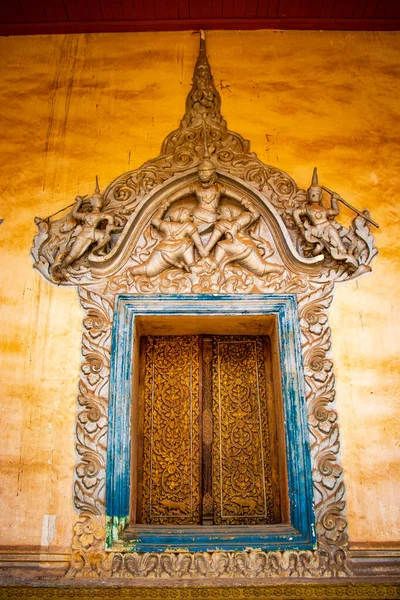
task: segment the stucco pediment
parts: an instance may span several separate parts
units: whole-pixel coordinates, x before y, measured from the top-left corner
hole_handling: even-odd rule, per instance
[[[35,268],[49,281],[58,285],[79,286],[103,283],[118,288],[116,281],[129,280],[131,290],[143,288],[143,276],[151,289],[161,288],[163,279],[182,281],[178,291],[200,291],[202,274],[207,275],[207,287],[223,293],[227,274],[243,280],[261,278],[263,289],[282,290],[289,279],[304,275],[320,281],[346,280],[370,271],[369,264],[376,253],[370,227],[373,223],[368,212],[355,210],[356,217],[348,229],[335,220],[341,203],[349,204],[337,194],[319,184],[316,169],[308,191],[299,189],[291,177],[276,167],[264,165],[250,149],[249,142],[236,133],[230,131],[220,113],[220,97],[214,86],[203,42],[194,73],[193,86],[186,101],[186,112],[178,129],[167,136],[162,146],[161,154],[135,170],[122,174],[101,193],[98,184],[92,196],[78,196],[60,218],[35,219],[39,230],[32,251]]]

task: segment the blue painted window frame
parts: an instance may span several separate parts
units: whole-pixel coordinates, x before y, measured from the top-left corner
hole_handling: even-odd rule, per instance
[[[122,295],[117,297],[113,323],[109,407],[109,427],[106,484],[106,520],[107,524],[106,549],[145,552],[183,549],[190,551],[210,551],[214,550],[237,551],[253,548],[265,550],[314,549],[316,545],[311,463],[304,386],[304,379],[296,297],[290,294],[266,294],[262,295],[157,295],[150,296]],[[277,320],[285,432],[290,524],[273,525],[209,527],[195,526],[164,526],[134,525],[132,539],[121,538],[121,533],[129,523],[130,508],[131,462],[131,417],[134,337],[135,333],[135,319],[140,316],[180,316],[207,316],[274,315]]]

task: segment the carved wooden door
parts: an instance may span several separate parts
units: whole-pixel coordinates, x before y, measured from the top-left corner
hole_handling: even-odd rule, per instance
[[[152,524],[166,524],[241,525],[279,522],[279,488],[277,478],[276,432],[274,414],[269,339],[261,336],[185,336],[147,336],[143,344],[141,398],[142,406],[142,431],[139,461],[138,522]]]

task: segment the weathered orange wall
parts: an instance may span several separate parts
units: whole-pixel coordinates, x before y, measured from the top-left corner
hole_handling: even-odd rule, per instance
[[[1,262],[0,291],[2,304],[0,329],[1,417],[0,432],[1,482],[0,544],[36,545],[49,543],[60,549],[69,546],[74,515],[72,500],[75,402],[79,369],[81,314],[75,290],[53,288],[33,271],[29,253],[35,231],[33,217],[50,215],[73,201],[75,194],[92,192],[96,173],[103,186],[123,172],[158,154],[163,137],[176,127],[182,114],[198,49],[198,35],[182,32],[0,38],[1,172],[0,215],[5,221],[0,227]],[[382,228],[375,233],[380,255],[373,265],[373,273],[355,282],[339,285],[330,314],[347,495],[350,538],[354,541],[400,541],[400,405],[398,401],[400,332],[398,292],[399,270],[399,219],[396,201],[399,194],[398,122],[399,118],[400,33],[282,32],[209,32],[208,52],[229,126],[249,139],[261,159],[290,173],[301,187],[308,187],[313,166],[318,164],[321,181],[359,208],[368,207]],[[56,515],[55,534],[46,529],[46,515]],[[342,219],[347,220],[351,214],[342,212]]]

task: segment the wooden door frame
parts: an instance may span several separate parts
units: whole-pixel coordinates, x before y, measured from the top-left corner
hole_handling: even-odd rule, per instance
[[[111,360],[106,504],[107,512],[107,525],[106,546],[108,550],[148,552],[162,552],[166,550],[209,551],[220,549],[227,551],[242,551],[249,548],[258,548],[265,550],[314,549],[316,545],[313,501],[311,463],[307,422],[300,335],[296,297],[291,294],[267,294],[246,296],[200,295],[167,295],[145,296],[122,295],[118,297],[114,317]],[[136,410],[137,399],[133,391],[138,380],[139,318],[180,317],[216,317],[222,322],[224,317],[253,318],[258,319],[269,316],[275,320],[278,332],[279,360],[282,386],[290,523],[276,525],[232,526],[206,527],[153,526],[137,525],[129,528],[131,494],[132,444],[132,411]]]

